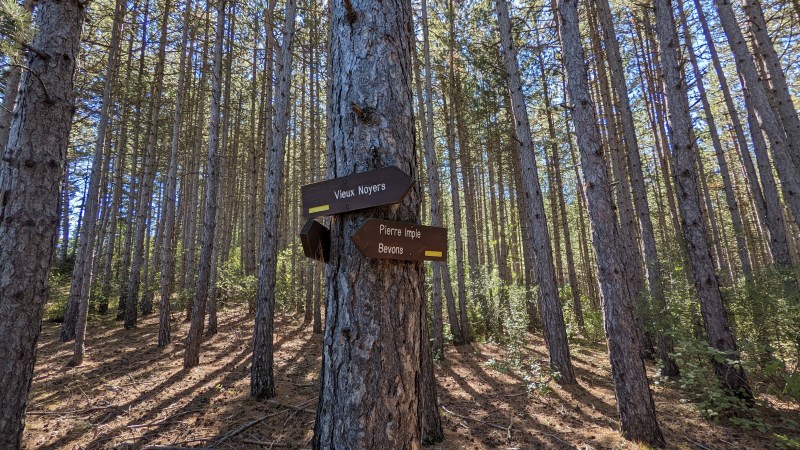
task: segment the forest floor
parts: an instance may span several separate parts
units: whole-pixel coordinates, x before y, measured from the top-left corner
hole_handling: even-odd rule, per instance
[[[238,308],[219,312],[219,333],[203,342],[200,366],[188,372],[182,370],[183,342],[189,324],[175,323],[172,344],[157,349],[157,315],[142,319],[137,329],[125,330],[109,317],[90,322],[84,364],[77,368],[65,367],[73,346],[59,341],[59,323],[43,324],[35,375],[29,401],[24,440],[24,449],[124,449],[157,446],[212,447],[222,449],[309,448],[313,432],[321,356],[321,337],[299,318],[283,315],[276,318],[276,398],[260,403],[248,397],[253,319]],[[516,354],[527,355],[525,368],[513,363],[507,346],[480,343],[447,348],[445,361],[435,364],[445,441],[429,448],[440,449],[518,448],[525,449],[613,449],[640,448],[623,440],[618,433],[614,395],[605,348],[601,345],[574,344],[572,356],[580,384],[563,387],[540,376],[538,368],[547,366],[546,351],[542,339],[526,334],[526,341]],[[659,420],[670,449],[751,449],[780,447],[776,434],[800,439],[800,405],[785,403],[759,392],[761,418],[770,427],[767,433],[704,419],[681,390],[667,382],[654,386]]]

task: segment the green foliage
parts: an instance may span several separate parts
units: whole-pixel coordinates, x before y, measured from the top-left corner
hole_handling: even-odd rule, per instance
[[[31,21],[31,14],[21,5],[14,0],[0,0],[0,55],[8,55],[12,58],[11,62],[17,64],[21,63],[16,59],[24,43],[28,44],[32,38],[33,32]]]
[[[583,338],[591,342],[597,342],[604,339],[604,335],[602,311],[591,307],[589,299],[584,295],[580,295],[585,329],[585,336],[580,329],[575,314],[575,309],[572,298],[571,286],[567,285],[560,290],[560,297],[562,302],[565,320],[567,329],[568,339],[572,342]]]
[[[788,374],[785,378],[785,384],[782,393],[786,396],[792,399],[796,402],[800,402],[800,373],[794,373]]]
[[[217,284],[219,304],[220,309],[232,304],[235,305],[244,305],[251,301],[255,298],[257,286],[257,277],[244,275],[241,272],[238,261],[231,259],[219,268],[217,279]]]
[[[69,296],[71,271],[67,274],[54,270],[49,274],[48,285],[48,301],[45,306],[43,320],[53,322],[62,322],[67,301]]]
[[[528,320],[526,308],[526,304],[529,294],[523,286],[513,285],[507,286],[503,286],[508,295],[510,314],[501,316],[501,323],[505,334],[506,344],[512,363],[519,365],[529,356],[523,347],[528,327]]]
[[[714,373],[710,361],[736,363],[727,359],[724,353],[710,346],[704,341],[698,340],[692,337],[681,335],[676,338],[676,347],[681,349],[674,354],[676,361],[681,369],[681,376],[678,382],[680,387],[691,397],[701,414],[709,418],[735,418],[753,420],[752,411],[745,401],[735,396],[730,395],[723,389]]]
[[[773,436],[777,441],[775,444],[776,448],[787,449],[800,449],[800,438],[792,438],[785,435],[779,434],[774,434]]]

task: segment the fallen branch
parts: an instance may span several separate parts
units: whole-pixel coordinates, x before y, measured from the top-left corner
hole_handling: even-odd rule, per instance
[[[180,442],[176,441],[164,446],[160,445],[154,445],[145,447],[145,450],[187,450],[191,449],[198,450],[210,450],[210,447],[185,447],[179,446],[183,444],[188,444],[196,442],[203,442],[208,440],[208,438],[203,438],[201,439],[196,439],[181,441]]]
[[[475,421],[499,430],[509,432],[511,426],[506,427],[489,422],[474,418],[460,415],[454,412],[447,409],[444,405],[440,405],[443,410],[449,414],[462,419]]]
[[[167,424],[169,419],[173,419],[180,416],[196,412],[205,411],[201,409],[195,409],[181,412],[168,417],[158,421],[141,424],[136,424],[128,425],[127,427],[132,429],[149,427]]]
[[[709,448],[697,442],[692,440],[687,437],[684,437],[685,440],[691,444],[703,450],[710,450]]]
[[[150,446],[145,448],[148,450],[211,450],[211,447],[187,447],[167,446]]]
[[[106,406],[100,406],[77,410],[59,411],[29,411],[25,414],[30,415],[41,415],[45,416],[50,415],[77,415],[100,410],[111,409],[118,409],[117,405],[108,405]]]
[[[247,429],[269,418],[285,412],[284,410],[280,411],[277,411],[257,419],[252,420],[244,424],[215,441],[209,448],[215,448],[226,441]],[[315,399],[312,399],[295,406],[291,406],[279,404],[280,406],[284,406],[288,408],[293,409],[296,411],[301,410]]]
[[[539,432],[542,434],[550,437],[562,443],[569,448],[573,449],[577,448],[568,442],[555,435],[549,433],[543,432]]]
[[[474,418],[460,415],[454,412],[447,409],[444,405],[439,405],[443,410],[449,414],[464,420],[469,420],[477,422],[508,433],[509,437],[511,431],[513,422],[506,427],[489,422]],[[573,449],[577,448],[571,444],[555,435],[549,433],[543,432],[539,432],[542,434],[550,437],[556,440],[565,445],[569,448]]]
[[[298,445],[274,441],[269,442],[265,441],[261,441],[248,439],[245,439],[241,442],[248,444],[252,444],[261,446],[276,447],[294,447]]]
[[[287,408],[292,409],[298,411],[308,412],[309,413],[316,414],[316,410],[307,409],[303,408],[311,401],[306,402],[300,406],[287,405],[273,400],[267,400],[266,402],[270,404]]]
[[[515,393],[505,393],[487,394],[484,396],[489,397],[513,397],[525,395],[529,394],[528,390],[523,390],[523,391]]]

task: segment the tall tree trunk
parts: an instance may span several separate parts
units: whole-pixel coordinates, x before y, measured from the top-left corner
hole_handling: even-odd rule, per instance
[[[800,159],[794,146],[800,146],[800,143],[793,143],[787,136],[781,125],[781,117],[771,107],[752,55],[749,50],[729,0],[715,0],[714,2],[723,28],[735,60],[737,69],[744,80],[746,91],[749,96],[762,128],[768,137],[782,184],[785,200],[789,204],[796,219],[800,216]]]
[[[423,270],[420,262],[377,261],[364,258],[348,238],[370,217],[417,222],[419,215],[419,188],[413,188],[401,203],[360,213],[345,214],[331,217],[331,261],[327,268],[327,308],[320,396],[312,448],[420,448],[421,427],[419,418],[421,330]],[[397,166],[406,173],[416,176],[411,60],[413,52],[412,6],[410,1],[376,2],[369,0],[336,1],[332,2],[332,116],[334,124],[328,150],[328,179],[389,165]],[[384,57],[389,48],[393,57]]]
[[[568,91],[577,133],[583,173],[589,188],[586,193],[603,299],[604,322],[618,411],[623,435],[628,439],[657,447],[665,447],[665,442],[656,419],[655,406],[648,384],[646,368],[640,350],[640,335],[637,329],[635,299],[627,284],[626,277],[624,250],[620,242],[620,229],[613,215],[613,204],[610,181],[604,161],[595,112],[587,82],[588,77],[584,64],[585,56],[580,35],[577,5],[577,0],[560,0],[558,10],[562,46],[568,81]]]
[[[127,291],[127,301],[125,306],[124,325],[127,330],[136,326],[138,313],[138,303],[141,275],[141,267],[145,257],[144,235],[148,234],[147,219],[150,209],[155,172],[156,148],[158,136],[158,121],[161,107],[167,35],[167,27],[171,5],[171,0],[166,0],[162,14],[163,18],[160,27],[160,39],[155,71],[155,78],[152,90],[147,140],[142,169],[141,186],[136,214],[135,236],[134,240],[130,274]]]
[[[617,99],[621,125],[626,147],[628,167],[630,169],[631,185],[641,238],[650,299],[652,303],[652,317],[656,319],[656,336],[658,353],[662,363],[662,376],[678,376],[679,370],[674,360],[670,355],[674,350],[673,341],[665,324],[668,322],[664,316],[668,314],[663,288],[661,265],[657,249],[648,198],[644,180],[640,150],[634,124],[635,124],[628,94],[628,86],[608,0],[601,0],[596,3],[597,15],[603,31],[603,38],[606,48],[606,57],[611,75],[610,80]]]
[[[84,3],[71,0],[61,1],[43,0],[37,4],[36,26],[37,32],[31,44],[37,51],[28,53],[20,84],[17,108],[11,123],[8,143],[2,151],[0,166],[0,311],[0,391],[0,449],[19,449],[21,444],[28,394],[32,380],[43,311],[47,296],[47,276],[55,250],[60,200],[59,188],[64,171],[71,121],[75,107],[73,82],[80,46],[81,30],[85,14]]]
[[[170,302],[173,290],[175,257],[175,199],[177,187],[178,152],[183,116],[184,86],[187,67],[187,46],[192,6],[192,0],[187,0],[184,11],[181,44],[182,50],[179,57],[178,76],[176,88],[175,108],[173,116],[172,129],[166,188],[164,199],[163,213],[164,217],[164,242],[161,255],[162,267],[160,286],[158,347],[162,347],[171,342],[170,325],[171,311]]]
[[[122,179],[125,166],[126,157],[127,131],[127,109],[123,112],[117,145],[117,155],[114,164],[114,176],[112,198],[110,207],[111,219],[107,236],[107,243],[103,257],[103,276],[101,292],[101,301],[98,307],[98,312],[105,315],[108,311],[109,300],[112,294],[112,288],[111,284],[114,250],[116,246],[116,239],[121,206],[122,186]]]
[[[204,327],[206,306],[208,297],[215,243],[215,232],[217,225],[218,196],[220,177],[220,158],[219,153],[221,104],[222,98],[222,50],[225,37],[225,0],[216,0],[216,12],[217,18],[212,73],[212,91],[210,109],[208,148],[206,178],[205,203],[200,258],[196,287],[194,294],[190,328],[187,335],[183,367],[187,369],[199,365],[200,346]]]
[[[65,213],[70,210],[69,168],[68,161],[65,161],[65,171],[61,189],[62,203],[60,203],[61,212],[62,232],[62,243],[59,249],[60,250],[59,261],[60,263],[66,262],[68,256],[70,225],[69,214]],[[0,152],[4,151],[4,147],[0,147]]]
[[[576,155],[573,134],[570,128],[571,121],[567,111],[565,109],[565,114],[566,132],[572,166],[577,184],[577,204],[579,212],[578,216],[581,240],[580,240],[582,260],[589,298],[595,310],[599,310],[600,306],[599,294],[589,253],[589,236],[584,217],[586,193],[585,187],[578,168],[579,163]],[[563,90],[566,95],[566,75],[562,72],[562,78]]]
[[[426,168],[428,192],[430,199],[430,225],[437,227],[443,226],[441,206],[441,192],[439,167],[435,152],[432,89],[432,77],[427,8],[427,0],[422,0],[420,13],[423,39],[424,75],[424,101],[421,87],[423,75],[417,69],[417,94],[422,124],[421,128]],[[435,359],[444,359],[444,348],[442,309],[442,272],[448,270],[446,262],[432,262],[433,281],[432,304],[433,309],[434,343],[432,350]],[[451,330],[454,342],[460,343],[461,339],[457,317],[450,316]],[[414,65],[418,69],[418,62]]]
[[[124,0],[116,0],[109,53],[105,77],[100,118],[97,129],[97,134],[86,202],[84,225],[80,238],[73,274],[72,285],[61,333],[62,340],[75,339],[73,355],[67,365],[76,366],[82,364],[91,286],[94,272],[95,240],[98,218],[102,172],[107,138],[107,130],[110,118],[114,81],[117,77],[120,40],[125,9]],[[68,314],[72,308],[74,314]]]
[[[464,266],[464,248],[462,234],[462,220],[460,204],[459,182],[456,170],[454,119],[455,112],[448,108],[447,100],[443,97],[442,101],[444,110],[447,146],[452,204],[452,224],[454,235],[456,262],[456,269],[460,333],[461,343],[465,344],[471,342],[470,326],[467,314],[467,299],[466,278]],[[445,278],[446,283],[449,274]]]
[[[572,245],[569,231],[566,207],[563,190],[563,185],[558,148],[558,143],[552,109],[549,87],[543,59],[540,55],[538,59],[542,81],[544,104],[551,150],[551,161],[553,165],[553,173],[556,184],[550,188],[555,189],[560,213],[560,225],[564,234],[564,243],[566,252],[568,277],[573,305],[573,311],[577,323],[582,333],[586,333],[582,307],[580,299],[580,295],[574,261]],[[559,224],[555,223],[555,229]]]
[[[774,97],[776,105],[773,109],[780,120],[788,138],[791,155],[796,167],[800,168],[800,119],[795,108],[783,68],[774,47],[766,22],[761,5],[761,0],[741,0],[742,7],[747,17],[750,31],[755,41],[754,47],[766,67],[767,78],[769,82],[769,88],[765,88],[767,94]]]
[[[683,230],[695,286],[697,290],[709,344],[724,355],[723,363],[714,358],[714,369],[725,390],[732,394],[749,401],[753,399],[743,368],[739,365],[729,364],[725,360],[738,360],[738,350],[728,324],[727,313],[724,307],[708,244],[701,204],[700,189],[698,185],[696,163],[697,151],[693,136],[686,85],[677,55],[677,31],[673,20],[671,2],[664,0],[655,0],[656,26],[661,51],[663,75],[671,121],[670,126],[674,164],[675,180],[678,191],[679,206],[683,222]]]
[[[758,212],[759,219],[766,223],[772,234],[769,220],[770,214],[765,201],[765,194],[762,190],[750,153],[747,149],[747,142],[742,124],[729,87],[726,76],[719,59],[714,41],[711,37],[709,29],[702,6],[698,0],[694,0],[694,3],[700,26],[705,38],[707,46],[719,84],[738,145],[739,153],[745,168],[753,199]],[[774,230],[775,235],[780,239],[781,230]],[[785,242],[785,229],[782,233]],[[759,128],[755,129],[760,132]]]
[[[551,367],[559,374],[559,382],[563,384],[576,384],[574,372],[572,367],[563,314],[557,290],[553,259],[543,202],[534,155],[534,149],[530,125],[518,67],[517,57],[511,34],[511,24],[506,0],[497,0],[496,5],[501,38],[503,58],[507,75],[507,82],[511,97],[515,128],[519,146],[517,155],[522,175],[521,194],[525,196],[528,222],[531,229],[533,248],[535,255],[540,294],[540,306],[546,342],[549,350]]]
[[[471,341],[470,325],[467,314],[467,296],[465,262],[465,253],[462,234],[463,224],[459,183],[457,171],[456,140],[456,106],[452,101],[455,97],[454,74],[452,67],[455,63],[455,15],[454,0],[448,0],[447,7],[448,33],[448,76],[442,71],[442,79],[450,80],[442,88],[442,100],[444,112],[446,138],[448,158],[448,170],[450,177],[450,188],[451,192],[453,229],[456,253],[456,277],[458,297],[460,331],[461,343],[467,343]],[[448,110],[447,98],[451,99]]]
[[[296,0],[287,0],[283,30],[283,40],[276,92],[274,123],[271,123],[273,136],[269,155],[268,182],[265,204],[265,219],[263,232],[255,315],[254,344],[250,384],[252,396],[258,398],[270,398],[274,396],[273,351],[274,316],[279,242],[280,204],[283,188],[285,149],[289,117],[290,93],[292,74],[292,49],[295,32]]]
[[[753,283],[753,268],[745,236],[745,231],[742,217],[736,197],[728,165],[705,88],[699,65],[693,47],[691,33],[687,24],[686,17],[682,4],[678,3],[678,7],[684,27],[684,43],[694,74],[698,91],[705,115],[706,122],[708,127],[723,183],[726,200],[733,225],[739,259],[747,284]]]
[[[458,157],[464,194],[464,218],[463,225],[466,230],[467,258],[469,266],[469,290],[471,297],[477,300],[483,320],[484,332],[487,334],[491,333],[492,325],[491,314],[486,296],[483,291],[479,258],[474,187],[474,181],[472,176],[471,147],[463,113],[456,113],[464,110],[461,75],[458,60],[454,58],[454,52],[451,47],[451,56],[449,67],[451,84],[452,117],[455,122],[458,144]],[[455,43],[455,31],[451,25],[451,46]],[[454,202],[454,206],[460,209],[460,203]],[[451,17],[452,24],[455,19]]]

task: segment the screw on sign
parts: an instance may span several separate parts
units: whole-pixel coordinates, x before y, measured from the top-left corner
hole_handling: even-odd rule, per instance
[[[432,261],[447,261],[447,228],[425,226],[409,223],[377,219],[368,219],[351,238],[357,247],[364,256],[370,258],[415,261],[423,260]]]
[[[306,185],[301,188],[302,198],[302,209],[304,218],[309,219],[320,216],[337,214],[401,202],[413,185],[413,180],[399,168],[391,166],[365,172]]]

